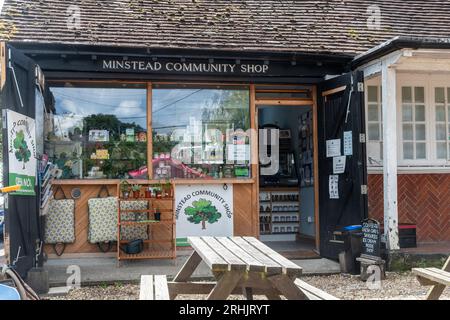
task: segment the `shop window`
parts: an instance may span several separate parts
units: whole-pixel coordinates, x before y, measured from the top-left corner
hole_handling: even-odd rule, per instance
[[[368,164],[375,166],[382,164],[382,116],[381,93],[381,87],[377,85],[367,85],[367,105],[366,109],[367,125],[368,151]]]
[[[154,85],[152,92],[152,107],[153,177],[157,179],[178,178],[195,178],[202,179],[225,178],[245,178],[250,177],[250,147],[249,130],[250,126],[249,103],[249,89],[245,87],[221,86],[174,86]]]
[[[45,153],[49,156],[49,160],[56,164],[59,170],[58,175],[61,179],[136,178],[148,178],[147,161],[147,92],[145,84],[100,84],[92,82],[80,84],[76,83],[67,83],[52,86],[51,91],[55,100],[55,111],[46,115],[45,124]]]
[[[450,106],[449,102],[450,94],[450,88],[440,87],[436,87],[434,92],[435,102],[435,138],[436,154],[436,158],[440,160],[446,160],[450,159]]]
[[[401,88],[401,125],[400,129],[402,138],[402,160],[418,160],[427,159],[427,135],[425,99],[425,92],[424,87],[415,87],[410,86]]]

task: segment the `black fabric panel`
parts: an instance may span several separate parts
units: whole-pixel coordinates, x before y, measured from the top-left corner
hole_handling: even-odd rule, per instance
[[[8,208],[6,209],[5,220],[6,231],[9,236],[9,243],[10,261],[11,263],[17,259],[16,269],[22,277],[25,277],[28,270],[34,266],[35,262],[35,256],[36,242],[39,237],[39,221],[38,196],[14,196],[10,195],[8,198]],[[28,58],[13,48],[8,46],[7,51],[11,58],[23,102],[23,108],[21,105],[14,79],[12,70],[8,67],[7,71],[6,82],[2,94],[2,108],[9,109],[28,116],[35,119],[35,65],[32,60]],[[4,143],[4,179],[5,185],[9,184],[8,177],[8,160],[7,143]],[[4,131],[4,136],[6,140],[6,131]]]
[[[334,259],[338,259],[338,254],[344,248],[340,245],[329,241],[333,238],[333,232],[349,225],[361,224],[362,220],[367,217],[367,195],[361,195],[361,185],[366,184],[366,159],[365,144],[359,142],[360,133],[365,133],[363,92],[358,92],[358,82],[363,82],[363,76],[361,72],[354,72],[353,77],[353,90],[347,122],[345,122],[351,83],[351,73],[323,82],[319,88],[318,107],[319,153],[319,212],[320,234],[320,252],[322,256]],[[341,152],[343,152],[343,131],[353,131],[353,155],[346,157],[346,168],[344,173],[339,175],[339,199],[329,199],[329,175],[333,175],[333,158],[326,158],[326,141],[332,139],[341,139]],[[346,90],[327,96],[325,100],[322,96],[322,92],[343,86],[347,85]]]

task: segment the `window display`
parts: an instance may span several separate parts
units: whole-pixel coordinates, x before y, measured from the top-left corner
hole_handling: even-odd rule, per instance
[[[250,177],[250,148],[249,91],[247,87],[217,86],[206,87],[170,86],[157,85],[152,89],[153,153],[153,175],[155,179],[179,178],[198,178],[202,179],[225,178],[245,178]]]
[[[45,115],[45,153],[49,156],[49,160],[58,167],[58,177],[63,179],[134,178],[147,178],[147,92],[145,84],[93,84],[65,83],[61,85],[52,85],[51,90],[55,100],[55,111]]]

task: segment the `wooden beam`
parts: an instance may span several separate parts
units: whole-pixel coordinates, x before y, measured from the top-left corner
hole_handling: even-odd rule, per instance
[[[317,86],[313,86],[312,91],[313,103],[313,107],[312,111],[313,115],[313,161],[313,173],[314,195],[314,211],[315,233],[315,240],[316,250],[319,251],[320,249],[320,232],[319,209],[319,168],[318,145],[318,121],[317,117],[318,113],[317,94]]]
[[[310,99],[295,100],[293,99],[286,100],[278,99],[258,99],[254,101],[256,105],[278,106],[312,106],[314,100]]]
[[[383,172],[384,176],[383,180],[384,188],[384,230],[386,238],[387,247],[390,251],[399,249],[398,222],[397,189],[397,104],[396,106],[397,97],[396,86],[397,88],[396,71],[391,65],[389,61],[384,60],[382,63],[382,92],[383,136]]]
[[[345,85],[343,86],[342,86],[332,89],[325,91],[322,92],[322,97],[326,97],[326,96],[334,94],[345,90],[348,87]]]
[[[151,179],[153,178],[153,167],[152,163],[153,155],[153,145],[152,122],[152,83],[148,81],[147,86],[147,162],[148,174],[148,178]]]

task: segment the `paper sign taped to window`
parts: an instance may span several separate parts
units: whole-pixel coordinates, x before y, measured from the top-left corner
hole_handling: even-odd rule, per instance
[[[345,172],[346,162],[346,156],[339,156],[337,157],[333,157],[333,174],[340,174]]]
[[[353,148],[352,135],[352,131],[345,131],[343,137],[344,143],[343,141],[344,147],[344,155],[352,155],[353,153]]]
[[[326,143],[326,157],[330,157],[341,156],[341,139],[333,139],[331,140],[327,140]]]
[[[329,195],[330,199],[339,199],[339,192],[338,188],[339,176],[337,175],[329,175]]]

